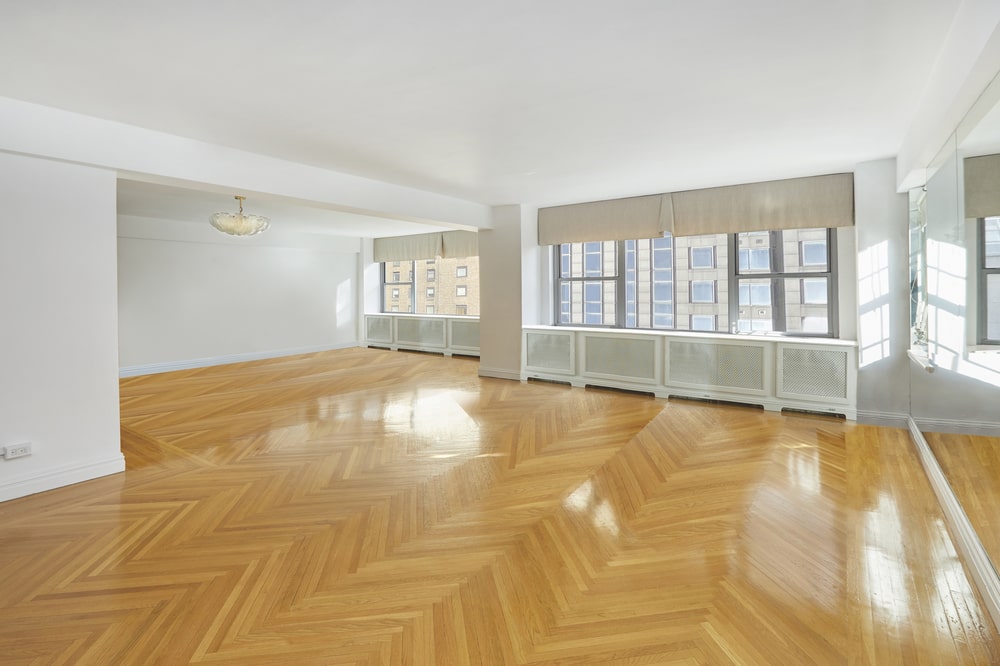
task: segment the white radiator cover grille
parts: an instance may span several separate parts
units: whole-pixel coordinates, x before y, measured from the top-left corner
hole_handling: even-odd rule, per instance
[[[554,334],[532,333],[528,332],[525,337],[526,346],[525,350],[526,366],[530,368],[541,368],[565,372],[570,372],[574,371],[572,360],[572,336],[567,334]]]
[[[402,344],[435,347],[446,347],[445,332],[445,319],[396,318],[396,337],[397,343]]]
[[[669,341],[668,382],[701,386],[759,391],[765,390],[764,347],[758,346],[719,344],[715,343],[679,341]]]
[[[478,349],[480,345],[480,331],[479,320],[473,321],[451,321],[451,344],[456,347],[469,348],[473,348]]]
[[[369,316],[366,320],[366,333],[368,341],[377,342],[391,343],[392,339],[392,318],[388,317],[381,317]]]
[[[845,400],[848,396],[848,355],[845,351],[835,350],[792,348],[785,347],[781,351],[780,393],[802,396],[813,396]]]
[[[646,380],[655,380],[656,367],[656,339],[634,339],[588,336],[584,339],[586,347],[584,372],[605,375]]]

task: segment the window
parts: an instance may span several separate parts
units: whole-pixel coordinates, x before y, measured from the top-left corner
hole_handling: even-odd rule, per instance
[[[835,235],[828,229],[796,229],[790,230],[643,239],[570,243],[555,247],[555,317],[558,324],[670,330],[712,330],[720,332],[770,332],[832,336],[836,334],[836,310]],[[1000,337],[1000,220],[996,231],[997,301],[997,333]]]
[[[456,268],[456,277],[463,278],[468,276],[468,267],[463,265]]]
[[[736,241],[739,252],[739,261],[735,276],[738,298],[736,318],[738,331],[763,332],[778,332],[813,335],[834,335],[835,301],[831,292],[833,285],[833,233],[828,229],[792,229],[783,231],[744,233],[738,234]]]
[[[559,324],[615,325],[618,320],[617,304],[618,262],[619,250],[618,243],[611,241],[562,244],[558,246],[559,258],[557,266],[560,297]]]
[[[690,247],[690,269],[710,269],[715,267],[715,259],[714,248],[711,246]]]
[[[979,218],[980,249],[978,265],[979,279],[979,311],[978,315],[979,325],[978,341],[982,344],[1000,344],[1000,217]]]
[[[455,258],[437,258],[432,260],[400,261],[388,261],[382,264],[381,312],[430,313],[442,315],[479,315],[479,305],[478,256]],[[450,276],[458,274],[460,266],[466,270],[466,278],[461,280],[465,295],[459,296]],[[439,285],[438,276],[443,276]]]
[[[690,283],[691,293],[690,298],[692,303],[715,303],[715,282],[706,280],[695,280]]]
[[[695,331],[716,331],[715,315],[691,315],[690,330]]]
[[[456,286],[456,297],[463,297],[467,296],[467,287],[463,285]]]

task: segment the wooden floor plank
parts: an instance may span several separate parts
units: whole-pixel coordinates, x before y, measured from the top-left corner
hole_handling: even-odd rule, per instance
[[[906,433],[822,418],[478,377],[476,361],[363,348],[121,379],[122,444],[128,466],[125,474],[0,504],[0,659],[3,663],[424,664],[889,664],[1000,663],[1000,642],[966,576]]]

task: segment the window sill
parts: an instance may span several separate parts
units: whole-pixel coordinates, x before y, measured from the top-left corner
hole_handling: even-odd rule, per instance
[[[933,373],[936,367],[932,359],[930,359],[925,349],[914,349],[912,348],[907,350],[907,354],[912,362],[919,366],[929,373]]]

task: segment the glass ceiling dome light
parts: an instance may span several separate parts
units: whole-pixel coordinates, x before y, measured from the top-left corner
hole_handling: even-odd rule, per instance
[[[243,213],[243,202],[246,197],[237,195],[233,197],[239,201],[239,213],[218,212],[210,216],[210,223],[218,230],[229,235],[242,237],[256,235],[268,229],[271,221],[266,217]]]

